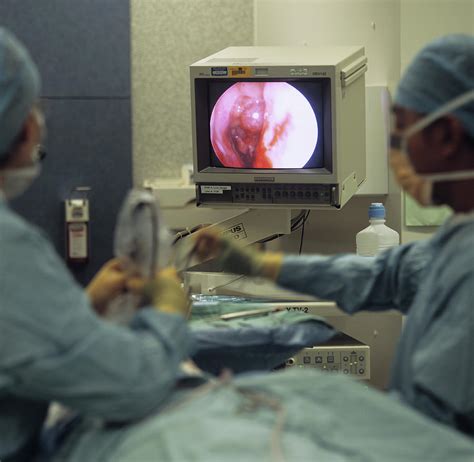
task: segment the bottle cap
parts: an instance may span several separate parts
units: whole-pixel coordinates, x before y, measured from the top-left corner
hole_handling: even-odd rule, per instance
[[[384,219],[385,217],[385,209],[383,204],[381,203],[372,203],[369,207],[369,219]]]

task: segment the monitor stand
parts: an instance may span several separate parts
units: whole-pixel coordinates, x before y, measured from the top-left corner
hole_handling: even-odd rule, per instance
[[[185,257],[193,244],[193,235],[185,237],[176,243],[176,268],[183,273],[184,279],[189,288],[194,292],[198,291],[205,294],[219,294],[232,292],[238,287],[237,291],[242,295],[257,296],[268,296],[268,291],[273,286],[275,291],[275,298],[287,298],[289,294],[284,295],[276,293],[277,289],[273,284],[262,281],[261,284],[238,275],[214,271],[212,261],[206,262],[204,266],[194,259],[189,260]],[[246,246],[266,239],[276,235],[291,234],[291,209],[250,209],[212,225],[208,228],[219,228],[228,237],[234,240],[239,245]],[[245,294],[245,285],[251,288],[250,293]],[[261,286],[261,294],[258,289]]]

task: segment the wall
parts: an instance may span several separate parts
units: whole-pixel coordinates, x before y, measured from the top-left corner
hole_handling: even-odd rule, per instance
[[[182,163],[192,163],[190,94],[188,65],[229,45],[251,45],[253,41],[253,0],[131,0],[132,46],[133,137],[134,163],[134,185],[141,185],[145,178],[179,176]]]
[[[44,161],[41,175],[24,195],[12,202],[12,207],[47,232],[60,254],[65,255],[64,200],[70,198],[74,189],[80,186],[90,186],[90,249],[88,262],[74,265],[71,269],[81,283],[86,284],[105,261],[111,258],[113,253],[113,234],[116,217],[122,201],[132,182],[132,168],[130,81],[130,0],[82,0],[78,2],[63,0],[0,0],[0,23],[14,32],[24,42],[38,66],[42,77],[41,104],[46,117],[47,135],[44,145],[48,155]]]
[[[367,85],[388,84],[396,83],[399,73],[399,62],[396,57],[399,53],[399,27],[400,9],[398,0],[255,0],[255,45],[294,45],[298,46],[331,45],[364,45],[369,59],[369,68],[366,78]]]
[[[415,55],[420,48],[429,41],[441,35],[451,33],[461,33],[474,34],[474,0],[400,0],[401,8],[401,20],[400,25],[401,35],[401,63],[402,71]],[[424,27],[419,27],[421,23]]]

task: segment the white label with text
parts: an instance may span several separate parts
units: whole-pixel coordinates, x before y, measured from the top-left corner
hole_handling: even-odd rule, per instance
[[[224,191],[231,190],[231,186],[215,185],[201,185],[201,193],[204,194],[223,194]]]

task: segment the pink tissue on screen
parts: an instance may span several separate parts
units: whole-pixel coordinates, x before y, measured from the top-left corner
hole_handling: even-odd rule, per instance
[[[312,107],[304,95],[294,87],[284,82],[240,82],[231,86],[221,95],[212,111],[210,122],[211,143],[219,160],[224,167],[245,168],[302,168],[312,156],[318,139],[318,124]]]

